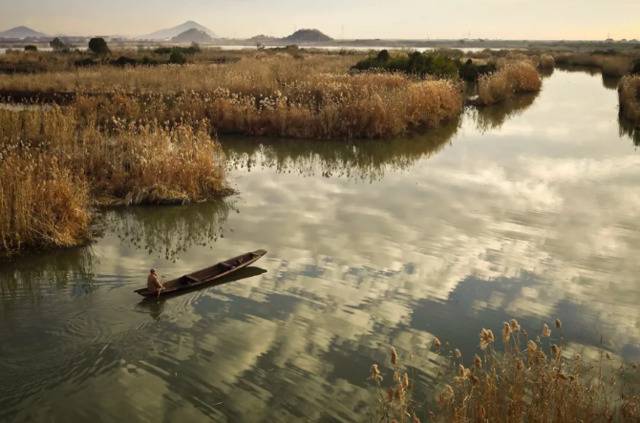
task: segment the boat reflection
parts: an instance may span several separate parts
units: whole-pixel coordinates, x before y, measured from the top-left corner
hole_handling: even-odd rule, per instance
[[[214,283],[204,286],[199,289],[195,290],[178,292],[168,297],[152,298],[145,298],[140,301],[137,306],[140,309],[147,311],[154,320],[158,320],[160,317],[164,308],[165,303],[171,299],[183,296],[190,295],[197,297],[201,295],[201,293],[212,287],[218,287],[235,282],[251,278],[265,274],[268,270],[255,266],[251,266],[239,270],[218,280]]]

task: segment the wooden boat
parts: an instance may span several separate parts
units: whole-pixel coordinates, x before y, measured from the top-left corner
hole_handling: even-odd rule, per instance
[[[160,295],[162,297],[176,294],[182,292],[197,289],[212,284],[241,269],[245,268],[263,257],[268,252],[265,250],[257,250],[230,259],[216,264],[215,265],[164,283],[165,288]],[[146,287],[133,291],[144,297],[157,297],[157,293],[150,292]]]

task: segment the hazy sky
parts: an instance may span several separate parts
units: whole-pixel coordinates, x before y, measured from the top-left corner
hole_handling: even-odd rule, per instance
[[[609,35],[614,38],[640,38],[640,0],[377,0],[323,0],[310,2],[291,0],[147,0],[143,1],[121,0],[0,0],[0,30],[23,24],[52,35],[61,33],[86,35],[105,34],[139,35],[179,24],[186,20],[194,20],[208,27],[222,37],[247,37],[263,33],[269,35],[282,36],[300,28],[317,28],[336,38],[453,38],[468,37],[526,39],[603,39]]]

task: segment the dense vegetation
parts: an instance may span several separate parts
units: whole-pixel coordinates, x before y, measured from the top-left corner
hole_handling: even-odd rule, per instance
[[[103,204],[180,203],[208,199],[225,192],[223,154],[218,143],[210,138],[208,125],[204,121],[198,126],[177,125],[167,129],[156,124],[122,125],[114,120],[109,127],[100,127],[91,114],[81,113],[72,108],[53,107],[49,109],[15,111],[0,109],[0,254],[11,253],[27,247],[70,246],[80,243],[88,237],[92,205]]]
[[[619,91],[620,114],[625,119],[638,128],[640,128],[640,75],[631,75],[623,78],[620,83],[618,91]]]
[[[427,76],[442,78],[453,78],[460,77],[465,80],[474,81],[481,75],[487,74],[497,70],[493,63],[484,63],[478,64],[469,59],[464,62],[460,61],[459,54],[450,55],[445,52],[414,52],[407,54],[396,54],[392,55],[386,50],[382,50],[377,55],[369,57],[355,64],[352,69],[359,71],[375,71],[398,72],[423,78]]]
[[[349,75],[347,71],[353,60],[350,56],[318,55],[299,60],[287,55],[265,55],[256,57],[246,57],[237,63],[221,66],[193,65],[182,67],[163,66],[128,69],[124,79],[122,70],[108,67],[71,72],[31,75],[13,75],[0,81],[0,92],[9,93],[24,90],[33,93],[34,99],[54,93],[68,93],[70,98],[81,99],[75,106],[95,115],[100,124],[111,121],[115,117],[126,122],[198,122],[205,119],[212,123],[218,133],[277,136],[298,138],[375,138],[395,136],[409,131],[434,127],[459,115],[462,110],[463,99],[461,89],[456,83],[444,80],[421,81],[398,75]]]

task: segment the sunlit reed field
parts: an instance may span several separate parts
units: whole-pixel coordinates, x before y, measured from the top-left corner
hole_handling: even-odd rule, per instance
[[[640,128],[640,75],[636,75],[634,76],[626,76],[620,81],[618,92],[619,92],[620,112],[623,118],[625,118],[638,128]]]
[[[0,91],[7,93],[24,91],[32,93],[35,98],[53,93],[70,94],[75,100],[71,105],[83,113],[94,113],[99,125],[108,125],[114,118],[127,122],[178,122],[190,124],[206,118],[220,134],[234,134],[280,136],[295,138],[376,138],[389,137],[415,130],[435,127],[458,116],[462,112],[463,99],[461,86],[455,82],[442,80],[419,80],[398,74],[374,74],[352,75],[346,73],[355,59],[338,55],[314,56],[302,60],[286,55],[271,55],[263,57],[248,57],[235,64],[216,66],[204,65],[148,67],[124,69],[106,68],[34,75],[13,75],[0,82]]]
[[[539,91],[542,85],[540,75],[536,69],[530,62],[523,61],[512,63],[506,63],[496,72],[492,74],[479,77],[478,85],[478,94],[480,103],[484,105],[489,105],[501,102],[519,93],[527,93]]]
[[[178,126],[168,129],[155,125],[120,125],[114,122],[109,133],[99,131],[94,122],[76,114],[73,110],[54,106],[47,109],[18,111],[0,110],[0,155],[2,159],[0,166],[0,241],[0,253],[11,253],[27,247],[70,246],[80,243],[89,236],[89,226],[92,206],[102,204],[146,204],[181,203],[208,199],[225,192],[224,167],[224,156],[218,142],[210,138],[208,125],[203,121],[200,126]]]
[[[476,422],[629,422],[640,420],[640,392],[638,388],[640,373],[636,364],[626,364],[602,349],[595,351],[576,351],[564,340],[562,322],[558,319],[552,327],[544,323],[539,333],[530,334],[513,318],[495,335],[491,329],[482,329],[478,338],[479,352],[473,357],[464,357],[459,349],[448,350],[437,337],[433,339],[432,350],[440,360],[430,359],[437,366],[443,366],[437,381],[438,388],[425,399],[416,397],[417,387],[410,371],[403,364],[398,352],[392,347],[390,357],[390,380],[385,380],[380,364],[374,364],[371,369],[370,381],[377,387],[376,420],[387,422],[420,422],[420,416],[427,416],[428,421],[461,423]]]

